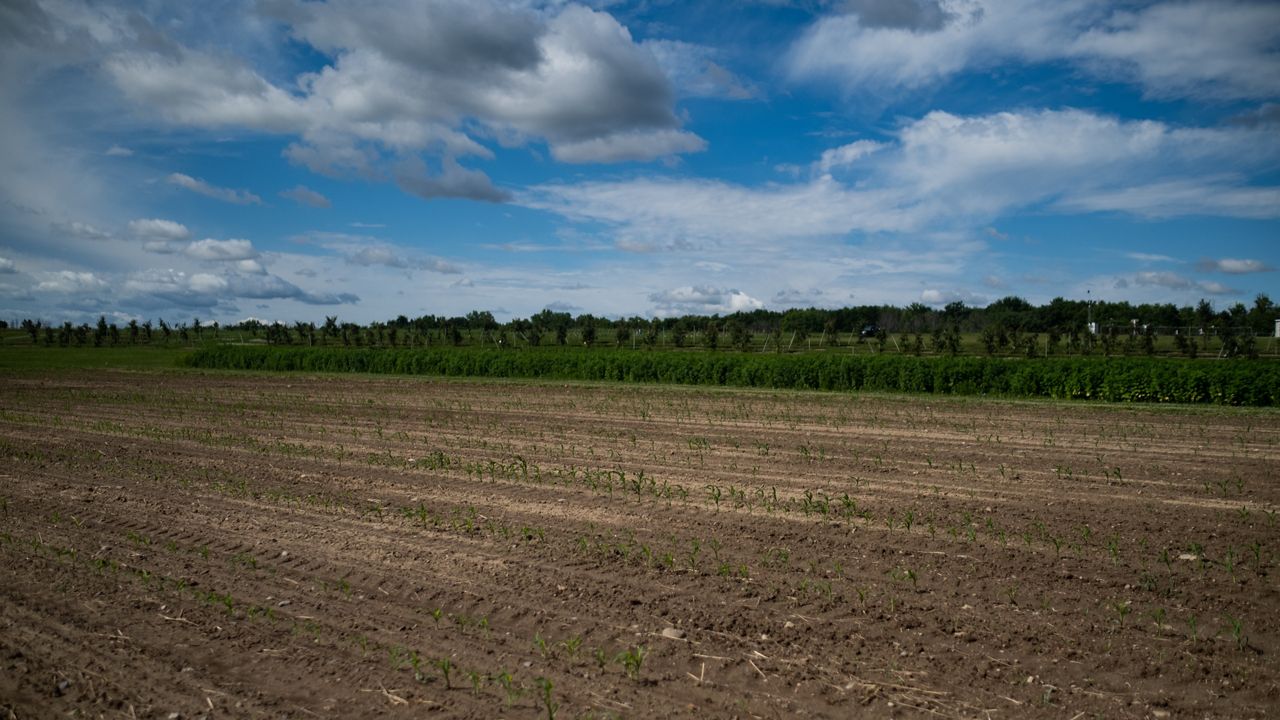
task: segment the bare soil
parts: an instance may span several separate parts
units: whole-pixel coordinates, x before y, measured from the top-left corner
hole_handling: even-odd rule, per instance
[[[17,717],[565,717],[1271,717],[1280,705],[1280,531],[1280,413],[1267,411],[615,386],[152,372],[65,371],[0,377],[0,716]]]

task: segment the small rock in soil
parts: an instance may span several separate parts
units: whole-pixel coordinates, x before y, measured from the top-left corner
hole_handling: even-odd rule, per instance
[[[684,639],[687,634],[685,631],[677,628],[665,628],[660,632],[663,637],[674,639]]]

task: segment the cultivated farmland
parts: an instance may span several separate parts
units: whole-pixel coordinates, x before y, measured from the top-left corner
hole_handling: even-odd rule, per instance
[[[1265,717],[1280,703],[1280,486],[1280,416],[1275,411],[634,386],[381,378],[67,370],[12,374],[0,380],[0,710],[27,716],[185,717],[852,717]]]

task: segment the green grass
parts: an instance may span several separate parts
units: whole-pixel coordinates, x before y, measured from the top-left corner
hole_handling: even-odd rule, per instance
[[[1280,363],[1253,360],[1201,361],[1143,358],[1058,358],[1024,359],[798,354],[794,355],[582,349],[519,351],[467,349],[397,350],[223,346],[208,346],[182,359],[191,367],[232,370],[372,373],[473,377],[608,381],[806,390],[873,391],[1101,400],[1110,401],[1196,403],[1261,406],[1280,406]]]
[[[188,348],[140,346],[108,347],[103,348],[85,347],[50,347],[6,344],[0,347],[0,371],[9,372],[37,371],[51,369],[154,369],[178,367],[183,359],[193,351]]]

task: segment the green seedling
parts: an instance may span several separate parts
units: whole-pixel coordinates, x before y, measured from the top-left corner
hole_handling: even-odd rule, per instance
[[[548,720],[554,720],[559,704],[554,702],[552,698],[553,683],[548,679],[544,677],[538,677],[535,681],[538,685],[541,692],[541,698],[547,713]]]
[[[1126,617],[1131,611],[1131,604],[1126,601],[1116,601],[1111,604],[1112,609],[1117,613],[1119,625],[1123,626]]]
[[[504,671],[495,676],[495,680],[504,691],[506,698],[506,705],[511,706],[523,694],[523,690],[515,684],[512,674],[508,671]]]
[[[1238,648],[1243,649],[1247,646],[1248,640],[1244,633],[1242,619],[1231,616],[1227,616],[1226,618],[1231,635]]]
[[[581,636],[573,636],[561,642],[560,644],[570,659],[574,658],[579,650],[583,642]]]
[[[473,695],[478,695],[483,687],[485,676],[477,671],[468,671],[467,676],[473,690]]]
[[[452,661],[446,657],[437,660],[434,662],[435,666],[439,669],[444,678],[446,685],[446,689],[451,689],[451,673],[454,668]]]
[[[620,653],[615,657],[615,661],[622,665],[627,676],[633,680],[638,680],[643,662],[647,654],[647,650],[642,646],[637,646],[636,648]]]
[[[438,626],[443,616],[443,608],[437,607],[429,613],[437,626]]]
[[[540,634],[536,632],[533,641],[534,648],[538,651],[543,658],[547,658],[551,655],[552,651],[547,642]]]

